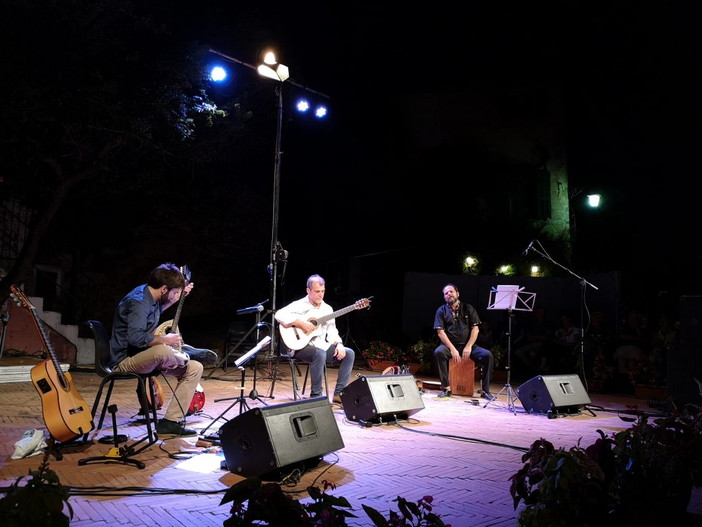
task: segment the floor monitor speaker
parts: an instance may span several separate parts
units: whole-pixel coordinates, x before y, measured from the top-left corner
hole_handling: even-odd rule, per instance
[[[578,375],[548,375],[535,377],[520,385],[516,391],[518,397],[526,411],[530,413],[571,413],[590,403],[590,399]]]
[[[301,465],[305,468],[316,466],[325,454],[341,449],[344,445],[330,402],[325,396],[315,398],[269,406],[254,408],[230,420],[220,428],[219,435],[228,471],[248,477],[255,476],[276,480],[288,470]]]
[[[389,375],[361,376],[345,388],[340,395],[346,417],[350,420],[356,422],[361,421],[375,423],[385,420],[396,420],[396,418],[405,418],[425,408],[416,380],[410,373],[401,375]]]

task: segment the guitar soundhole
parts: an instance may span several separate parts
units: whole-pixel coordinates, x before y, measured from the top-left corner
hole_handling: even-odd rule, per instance
[[[50,392],[52,389],[46,379],[42,378],[37,381],[37,386],[42,393],[44,394]]]

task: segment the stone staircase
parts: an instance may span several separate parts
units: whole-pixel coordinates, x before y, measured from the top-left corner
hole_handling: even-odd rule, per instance
[[[94,364],[94,339],[79,336],[79,325],[66,325],[61,322],[61,314],[53,311],[43,311],[43,298],[37,297],[28,297],[38,316],[58,356],[61,348],[75,348],[75,359],[70,361],[70,366],[80,368],[92,368]],[[28,310],[11,303],[10,308],[10,317],[6,329],[7,333],[5,339],[3,351],[9,350],[30,354],[36,354],[37,350],[41,345],[41,337],[35,325],[34,318]]]

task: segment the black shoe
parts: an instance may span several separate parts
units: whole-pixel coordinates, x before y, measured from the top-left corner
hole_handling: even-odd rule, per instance
[[[496,398],[495,397],[495,396],[489,392],[483,392],[481,397],[490,401]]]
[[[439,398],[446,398],[451,397],[452,393],[450,390],[442,390],[442,391],[438,393],[436,397]]]
[[[186,428],[181,423],[165,419],[160,419],[156,428],[157,435],[182,436],[191,436],[199,434],[194,430]]]

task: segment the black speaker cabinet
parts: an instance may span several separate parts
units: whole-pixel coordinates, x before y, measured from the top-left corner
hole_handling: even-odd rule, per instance
[[[567,413],[575,411],[591,402],[589,397],[578,375],[549,375],[535,377],[521,384],[516,390],[517,395],[526,411],[530,413],[537,413],[562,412]]]
[[[301,462],[307,468],[317,465],[324,454],[341,449],[344,445],[331,405],[325,396],[315,398],[252,409],[230,420],[220,428],[219,435],[227,467],[230,472],[248,477],[257,475],[263,479],[268,475],[278,480],[277,474],[282,472],[291,465]]]
[[[388,420],[398,418],[405,418],[425,408],[416,380],[411,374],[391,375],[362,376],[347,386],[340,394],[344,411],[348,419],[352,421],[378,422],[384,418]]]

